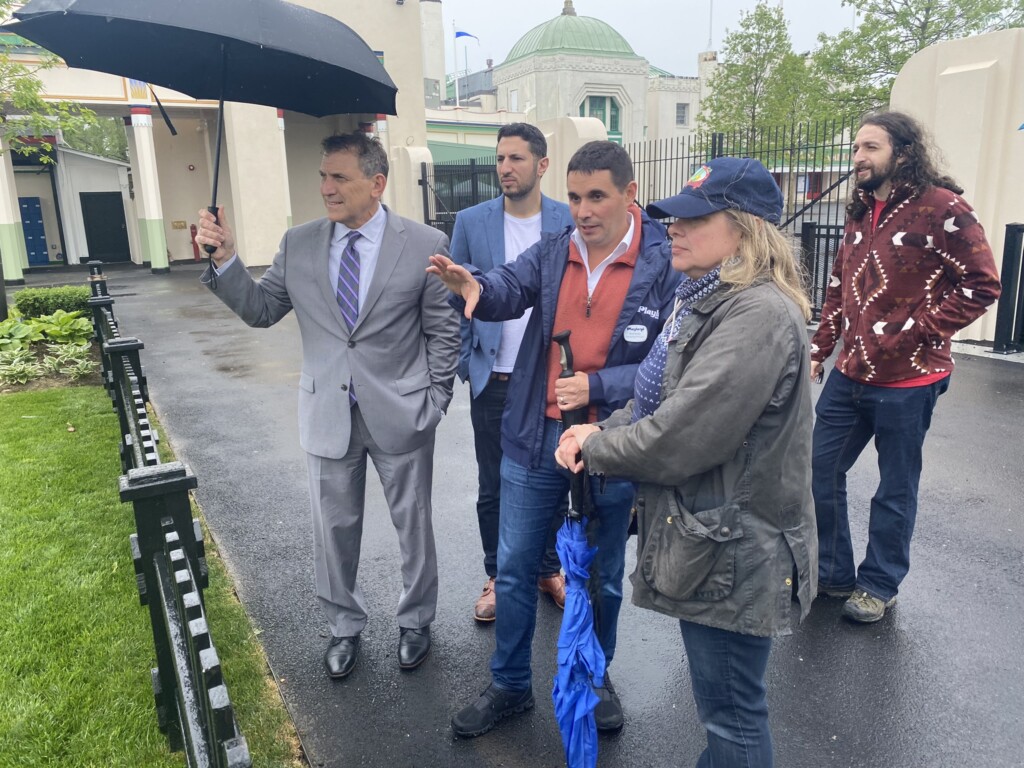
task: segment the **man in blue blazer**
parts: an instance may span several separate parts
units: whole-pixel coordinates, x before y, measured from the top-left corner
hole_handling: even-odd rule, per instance
[[[451,259],[458,264],[471,264],[485,273],[497,266],[510,262],[540,239],[542,232],[557,233],[573,224],[568,206],[541,194],[539,183],[548,167],[547,142],[538,128],[525,122],[502,126],[498,133],[497,170],[503,195],[459,212],[451,240]],[[530,309],[520,318],[501,322],[462,319],[461,346],[458,374],[462,381],[470,381],[471,409],[479,483],[477,512],[484,555],[484,567],[488,578],[473,611],[478,622],[493,622],[496,614],[495,585],[499,528],[501,444],[500,433],[509,380],[530,314]],[[555,515],[540,572],[539,589],[550,595],[561,608],[564,604],[565,588],[554,546],[554,533],[560,520]]]

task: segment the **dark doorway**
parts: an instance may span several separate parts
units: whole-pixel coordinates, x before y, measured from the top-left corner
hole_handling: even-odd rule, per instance
[[[122,262],[130,260],[130,251],[122,196],[120,192],[84,192],[80,195],[89,259],[105,262]]]

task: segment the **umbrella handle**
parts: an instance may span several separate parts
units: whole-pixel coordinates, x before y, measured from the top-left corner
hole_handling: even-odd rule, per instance
[[[207,211],[214,215],[215,222],[220,223],[217,217],[218,209],[215,205],[207,206]],[[203,246],[206,253],[212,257],[212,254],[218,249],[213,245],[207,244]]]

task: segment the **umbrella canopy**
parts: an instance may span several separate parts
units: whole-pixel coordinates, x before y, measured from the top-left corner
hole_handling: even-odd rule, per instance
[[[396,86],[368,45],[348,26],[334,18],[282,0],[37,0],[32,0],[13,15],[18,21],[4,27],[62,57],[69,66],[105,72],[163,86],[199,99],[223,100],[264,105],[319,116],[346,113],[395,113]]]
[[[587,542],[585,519],[580,521],[568,517],[556,536],[556,549],[561,560],[566,579],[566,596],[563,619],[558,641],[558,664],[552,695],[556,718],[561,732],[567,765],[571,768],[595,768],[597,759],[597,731],[593,712],[599,700],[593,688],[603,686],[606,660],[594,630],[594,618],[587,586],[590,566],[598,549]]]

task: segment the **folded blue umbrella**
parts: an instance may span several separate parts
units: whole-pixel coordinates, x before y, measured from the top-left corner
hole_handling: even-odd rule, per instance
[[[599,699],[593,688],[603,686],[606,660],[595,632],[593,611],[587,587],[590,566],[598,549],[587,544],[586,519],[578,520],[568,517],[556,537],[556,548],[565,573],[566,595],[563,618],[558,641],[558,664],[552,695],[556,717],[561,733],[568,768],[595,768],[597,759],[597,732],[593,713]]]

